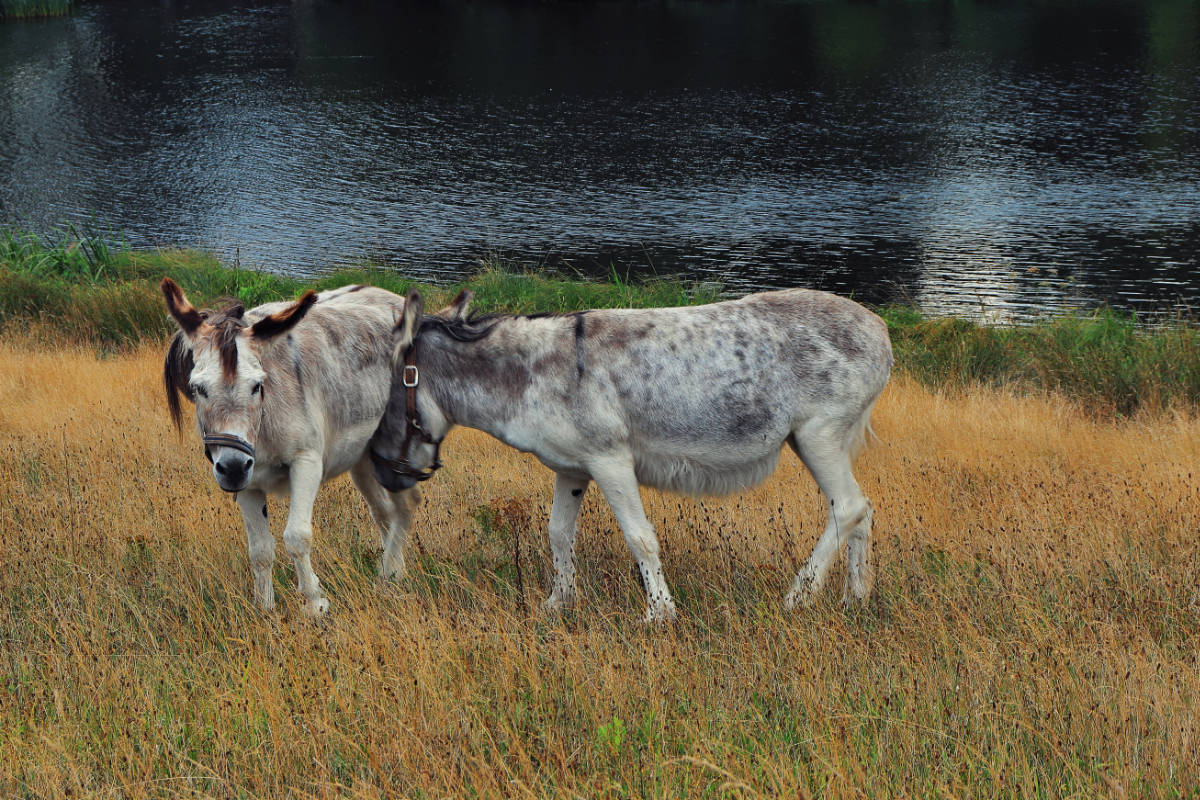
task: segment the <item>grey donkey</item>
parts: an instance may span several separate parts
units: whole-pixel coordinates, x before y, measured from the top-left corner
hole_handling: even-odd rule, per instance
[[[785,599],[789,609],[807,603],[819,589],[835,554],[848,541],[848,562],[844,596],[848,602],[866,597],[871,587],[870,543],[872,508],[852,474],[851,461],[864,442],[871,411],[889,377],[893,359],[886,323],[857,303],[823,292],[792,288],[697,307],[595,310],[563,315],[470,315],[470,292],[462,292],[448,308],[426,317],[420,294],[410,293],[394,332],[394,377],[388,407],[369,445],[377,479],[389,491],[411,487],[438,468],[438,445],[455,424],[482,430],[521,451],[531,453],[557,474],[549,525],[554,577],[545,608],[556,611],[575,601],[574,546],[577,516],[586,487],[594,480],[610,504],[638,566],[647,593],[647,621],[670,620],[676,611],[661,569],[658,540],[640,502],[639,484],[690,494],[725,494],[757,485],[773,472],[785,442],[801,457],[830,504],[825,530]]]
[[[385,578],[404,574],[403,542],[419,497],[415,491],[387,492],[375,482],[365,449],[385,410],[391,383],[392,327],[405,306],[403,297],[369,286],[349,286],[321,293],[307,292],[296,302],[270,303],[246,310],[238,303],[218,312],[196,310],[176,283],[165,277],[161,285],[168,309],[179,326],[166,354],[163,373],[168,407],[177,428],[182,426],[180,394],[195,403],[196,426],[219,488],[235,494],[245,524],[256,602],[267,610],[275,605],[272,571],[276,548],[267,520],[266,492],[290,494],[290,507],[282,540],[295,565],[304,611],[317,616],[329,608],[310,560],[313,506],[320,484],[348,470],[382,532],[383,552],[378,569]]]

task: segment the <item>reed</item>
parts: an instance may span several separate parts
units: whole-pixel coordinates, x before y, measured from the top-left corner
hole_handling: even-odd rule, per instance
[[[0,796],[17,798],[530,797],[1188,797],[1200,783],[1200,596],[1198,592],[1200,420],[1190,413],[1141,411],[1131,419],[1098,418],[1059,396],[983,386],[943,393],[899,375],[881,397],[873,422],[880,439],[859,458],[858,478],[876,505],[876,593],[863,609],[843,611],[832,586],[808,612],[783,614],[781,597],[822,527],[824,508],[814,484],[790,451],[764,487],[725,499],[692,499],[644,491],[648,514],[658,528],[682,620],[664,631],[640,625],[641,593],[617,526],[603,500],[590,490],[579,522],[580,609],[558,620],[536,613],[545,583],[551,474],[533,460],[472,431],[453,433],[415,521],[410,576],[397,585],[378,585],[371,568],[379,543],[363,503],[344,477],[326,488],[316,506],[314,560],[334,603],[329,620],[314,624],[302,618],[286,556],[275,571],[280,612],[264,615],[253,607],[244,537],[235,504],[216,489],[194,436],[177,439],[161,406],[157,342],[101,357],[90,347],[10,331],[0,338],[0,780]]]

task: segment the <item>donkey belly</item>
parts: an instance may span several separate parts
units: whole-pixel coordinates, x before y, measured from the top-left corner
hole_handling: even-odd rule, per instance
[[[721,457],[701,458],[650,452],[635,453],[635,471],[639,484],[692,495],[720,495],[747,489],[760,484],[773,473],[778,463],[780,448],[776,447],[767,454],[748,459],[739,459],[736,453],[725,454]]]

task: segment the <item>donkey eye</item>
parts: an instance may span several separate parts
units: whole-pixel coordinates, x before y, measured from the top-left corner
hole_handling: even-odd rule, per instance
[[[207,398],[208,396],[206,389],[200,385],[192,384],[190,388],[194,394],[199,396],[203,398]]]
[[[255,384],[252,389],[251,394],[254,395],[262,393],[263,385],[261,381]]]

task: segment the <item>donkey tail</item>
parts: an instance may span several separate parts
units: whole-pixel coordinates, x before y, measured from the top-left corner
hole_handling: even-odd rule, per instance
[[[849,453],[852,460],[856,458],[867,445],[868,437],[873,441],[879,441],[880,439],[873,429],[870,423],[870,418],[877,398],[869,403],[852,426],[849,435]]]

